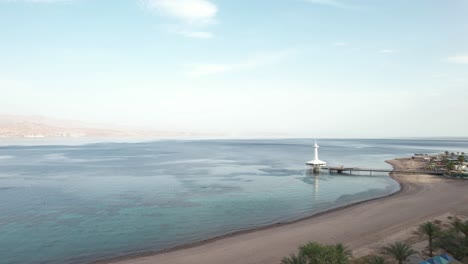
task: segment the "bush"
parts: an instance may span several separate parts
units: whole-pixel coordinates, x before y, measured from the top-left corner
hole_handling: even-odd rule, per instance
[[[340,244],[330,245],[326,245],[314,242],[309,243],[300,247],[300,254],[302,254],[308,258],[310,264],[331,264],[329,263],[338,264],[349,264],[349,259],[352,255],[351,251],[347,249],[344,245]]]

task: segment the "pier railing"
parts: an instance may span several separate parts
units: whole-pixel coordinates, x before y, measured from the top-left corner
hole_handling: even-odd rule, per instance
[[[442,175],[446,172],[444,171],[432,170],[402,170],[382,169],[368,168],[352,167],[348,167],[340,166],[336,167],[324,166],[326,167],[321,167],[322,170],[327,170],[331,173],[347,173],[351,174],[354,172],[369,172],[371,176],[373,172],[397,173],[404,174],[423,174],[438,175]]]

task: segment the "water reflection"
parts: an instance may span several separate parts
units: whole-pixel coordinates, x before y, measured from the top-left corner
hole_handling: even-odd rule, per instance
[[[319,172],[316,172],[311,168],[307,169],[305,172],[306,176],[314,176],[319,175]]]
[[[309,170],[308,168],[305,172],[306,178],[305,176],[304,182],[311,184],[314,186],[314,200],[318,194],[319,188],[319,183],[320,173],[315,171],[311,168]]]

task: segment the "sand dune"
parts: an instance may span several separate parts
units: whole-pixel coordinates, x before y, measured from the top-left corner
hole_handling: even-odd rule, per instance
[[[192,263],[216,264],[220,263],[231,264],[245,264],[249,263],[262,264],[279,263],[284,256],[296,252],[298,246],[309,241],[332,243],[340,242],[344,243],[357,253],[365,252],[377,242],[394,233],[414,226],[423,221],[448,212],[463,214],[468,214],[468,182],[445,179],[427,175],[392,175],[401,183],[402,189],[396,194],[385,198],[373,200],[333,211],[296,222],[255,231],[234,235],[185,248],[157,254],[102,262],[103,263],[125,263],[144,264],[155,263],[159,264]],[[409,159],[400,159],[389,161],[395,168],[414,168],[420,165]]]

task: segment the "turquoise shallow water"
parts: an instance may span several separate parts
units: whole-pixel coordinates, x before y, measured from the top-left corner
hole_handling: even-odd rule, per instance
[[[392,193],[398,189],[398,185],[385,174],[370,177],[366,174],[349,176],[320,174],[314,176],[303,163],[313,156],[313,139],[289,140],[235,140],[165,141],[134,143],[105,143],[81,145],[1,146],[0,154],[0,263],[85,263],[98,259],[150,251],[156,251],[233,232],[296,219],[347,204]],[[320,158],[332,164],[374,167],[389,167],[384,160],[417,152],[437,152],[447,149],[455,151],[468,149],[468,140],[332,140],[320,140]]]

